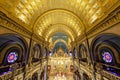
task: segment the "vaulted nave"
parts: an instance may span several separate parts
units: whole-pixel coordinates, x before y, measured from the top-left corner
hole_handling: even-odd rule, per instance
[[[0,80],[120,80],[120,0],[0,0]]]

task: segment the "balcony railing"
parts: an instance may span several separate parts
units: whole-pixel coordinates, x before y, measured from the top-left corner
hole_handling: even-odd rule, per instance
[[[23,73],[23,68],[25,67],[23,65],[24,63],[16,63],[11,65],[1,66],[0,69],[3,70],[3,72],[2,71],[0,76],[0,80],[9,80],[9,79],[12,79],[15,76],[20,74]],[[6,71],[5,69],[7,69]],[[3,69],[4,69],[4,70]],[[5,70],[5,71],[4,70]]]
[[[109,64],[97,63],[96,61],[95,65],[96,63],[95,68],[97,71],[98,72],[100,72],[102,76],[103,76],[111,80],[120,80],[120,71],[119,73],[120,69],[120,68],[115,66],[107,65]]]
[[[115,75],[108,72],[104,70],[102,72],[102,76],[103,76],[111,80],[120,80],[120,77],[116,76]]]

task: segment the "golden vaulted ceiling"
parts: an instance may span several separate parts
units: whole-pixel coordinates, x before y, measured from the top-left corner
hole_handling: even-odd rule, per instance
[[[7,15],[12,16],[17,19],[22,23],[23,23],[28,26],[26,27],[32,30],[33,28],[34,33],[38,34],[38,35],[43,37],[46,41],[49,41],[50,37],[54,34],[58,32],[62,32],[66,34],[72,42],[73,41],[74,41],[76,37],[81,35],[84,31],[85,29],[89,29],[88,30],[92,27],[97,23],[99,22],[104,18],[105,18],[108,13],[110,13],[111,8],[120,0],[0,0],[0,10],[2,10]]]

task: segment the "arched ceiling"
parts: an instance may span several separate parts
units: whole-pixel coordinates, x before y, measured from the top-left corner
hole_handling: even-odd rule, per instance
[[[67,42],[68,42],[68,36],[62,32],[59,32],[55,34],[52,36],[52,42],[54,43],[56,40],[61,39]]]
[[[63,32],[67,35],[69,36],[69,39],[70,37],[72,41],[74,41],[74,37],[75,39],[77,33],[67,26],[62,24],[57,24],[55,25],[54,25],[48,28],[44,31],[43,35],[45,38],[45,39],[49,41],[49,38],[55,34],[53,33]]]
[[[56,51],[60,48],[61,48],[66,52],[68,50],[67,45],[63,42],[57,42],[54,46],[53,50]]]
[[[30,23],[35,21],[37,17],[43,14],[48,11],[56,9],[63,9],[71,12],[75,14],[80,18],[86,20],[89,24],[93,22],[97,19],[101,17],[104,13],[106,10],[110,9],[113,5],[114,4],[118,1],[120,0],[0,0],[0,3],[1,7],[2,7],[8,11],[12,13],[12,15],[16,16],[18,18],[24,22],[29,24]],[[84,19],[83,17],[84,15]]]
[[[63,10],[52,10],[54,11],[50,11],[46,13],[37,19],[37,20],[34,26],[35,30],[35,32],[36,32],[40,33],[38,34],[45,37],[44,38],[49,35],[49,31],[53,32],[51,31],[57,31],[54,29],[58,29],[60,27],[60,30],[64,29],[68,31],[67,32],[71,34],[72,32],[72,34],[74,37],[74,38],[81,33],[83,29],[81,24],[79,18],[74,15],[70,12]],[[58,28],[56,28],[57,26]]]
[[[32,31],[33,29],[35,33],[43,37],[47,40],[55,33],[59,32],[63,32],[72,40],[70,41],[74,41],[75,38],[83,32],[85,27],[86,27],[86,29],[90,28],[94,24],[100,22],[101,18],[103,18],[107,15],[105,14],[108,13],[113,5],[118,1],[120,0],[0,0],[0,10],[3,10],[3,12],[8,12],[5,14],[13,16],[19,19],[22,23],[26,24]]]
[[[58,26],[55,27],[50,29],[48,32],[46,30],[47,34],[45,37],[45,40],[48,41],[49,41],[50,37],[51,37],[55,34],[59,32],[62,32],[68,36],[71,40],[72,41],[74,41],[75,37],[75,35],[74,37],[72,31],[68,30],[70,29],[66,27],[65,28]]]
[[[55,41],[53,45],[54,47],[55,45],[55,44],[59,42],[63,42],[67,47],[68,45],[68,44],[65,40],[61,39],[59,39]]]

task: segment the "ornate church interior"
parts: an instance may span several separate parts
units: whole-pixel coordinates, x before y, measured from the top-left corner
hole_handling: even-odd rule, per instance
[[[120,80],[120,0],[0,0],[0,80]]]

